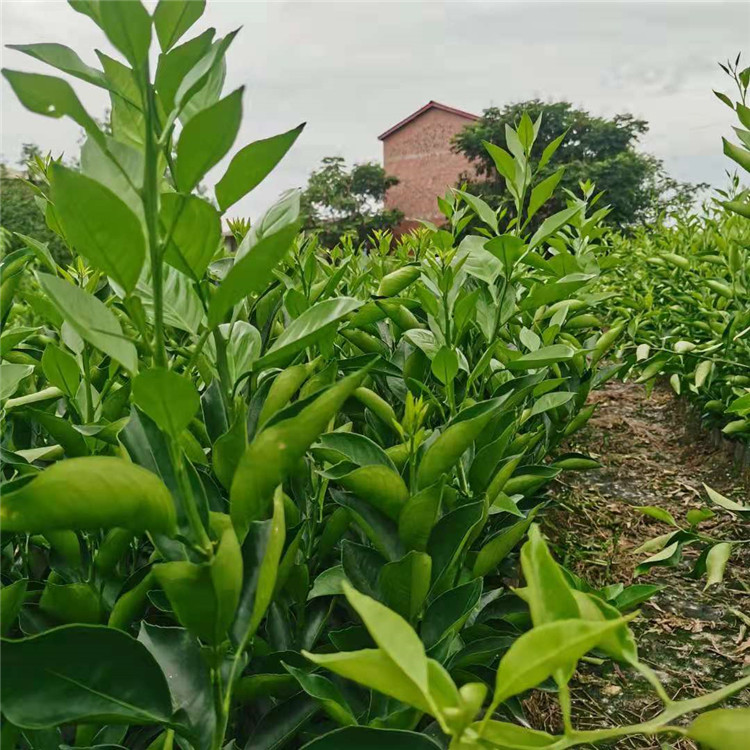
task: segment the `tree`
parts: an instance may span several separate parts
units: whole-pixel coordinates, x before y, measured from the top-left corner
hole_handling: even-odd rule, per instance
[[[465,175],[470,190],[494,205],[509,203],[509,193],[482,141],[486,141],[510,150],[506,138],[506,127],[515,125],[525,111],[535,123],[541,116],[538,135],[531,157],[538,160],[548,144],[565,132],[562,143],[540,174],[540,178],[547,177],[561,168],[566,168],[559,185],[575,192],[580,181],[591,180],[599,191],[605,191],[601,202],[612,207],[606,221],[621,228],[653,220],[662,212],[692,203],[698,191],[707,186],[679,182],[668,176],[659,158],[636,151],[637,141],[648,129],[648,123],[629,114],[619,114],[609,119],[595,116],[566,102],[547,103],[535,100],[486,109],[478,121],[468,126],[454,138],[454,150],[464,154],[475,166],[476,175]],[[559,193],[536,215],[537,222],[564,207],[565,193]]]
[[[392,230],[403,218],[403,212],[384,208],[385,195],[388,188],[398,183],[398,178],[387,175],[382,167],[375,163],[361,163],[348,169],[342,157],[327,157],[322,160],[322,166],[311,174],[301,199],[305,222],[305,229],[318,232],[321,243],[327,246],[335,245],[343,235],[353,235],[358,242],[364,241],[374,230]]]
[[[40,149],[36,144],[23,144],[19,163],[25,166],[25,171],[15,170],[4,164],[0,164],[0,193],[2,197],[2,212],[0,217],[2,226],[10,234],[3,252],[11,252],[25,245],[14,233],[26,235],[46,244],[57,261],[64,264],[70,259],[69,253],[60,239],[47,225],[44,214],[35,199],[35,190],[45,184],[46,180],[43,170],[44,158]]]

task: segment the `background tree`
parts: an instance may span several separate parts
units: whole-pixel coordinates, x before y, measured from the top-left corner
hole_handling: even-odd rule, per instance
[[[385,173],[384,168],[375,163],[361,163],[348,168],[343,157],[324,157],[321,167],[311,174],[307,186],[302,194],[302,208],[305,218],[305,229],[318,232],[321,243],[328,246],[336,244],[342,235],[353,235],[357,241],[363,241],[375,230],[393,229],[403,218],[403,213],[397,210],[385,210],[384,205],[385,194],[388,188],[398,183],[398,179]]]
[[[525,111],[534,122],[542,114],[539,132],[531,156],[537,160],[549,144],[562,133],[566,134],[560,146],[541,172],[543,178],[565,167],[560,186],[576,192],[579,181],[590,180],[595,183],[597,191],[605,191],[601,202],[612,207],[606,221],[619,227],[651,221],[665,210],[675,209],[693,202],[697,192],[707,186],[679,182],[668,176],[660,159],[636,150],[639,137],[648,131],[648,123],[629,114],[619,114],[609,119],[595,116],[566,102],[547,103],[535,100],[488,108],[477,122],[468,126],[454,138],[454,147],[474,163],[478,176],[464,176],[469,183],[468,190],[482,197],[492,205],[509,202],[509,193],[482,141],[488,141],[509,150],[506,138],[506,128],[517,123]],[[537,221],[565,207],[565,193],[559,192],[536,215]]]
[[[22,247],[24,243],[12,233],[24,234],[47,244],[55,259],[63,264],[69,260],[69,253],[57,235],[48,227],[43,213],[35,199],[35,187],[42,186],[46,179],[40,166],[40,162],[43,158],[41,150],[37,144],[23,144],[19,163],[23,165],[23,170],[17,170],[5,164],[0,164],[0,194],[2,198],[2,209],[0,215],[0,223],[9,234],[3,248],[6,253]]]

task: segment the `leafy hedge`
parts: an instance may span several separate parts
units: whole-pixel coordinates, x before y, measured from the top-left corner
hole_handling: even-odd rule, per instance
[[[507,138],[512,153],[487,145],[518,206],[510,223],[479,199],[460,191],[442,201],[448,224],[408,238],[392,253],[384,244],[368,254],[323,253],[299,235],[299,195],[287,194],[245,233],[236,253],[225,250],[220,231],[222,214],[265,177],[299,137],[301,127],[238,150],[215,188],[216,207],[193,193],[200,180],[232,147],[242,116],[242,89],[221,98],[225,55],[235,33],[213,42],[213,29],[175,47],[202,14],[203,2],[161,1],[151,17],[139,2],[70,2],[102,29],[128,64],[99,53],[99,69],[58,44],[15,48],[111,93],[112,136],[104,135],[62,78],[3,71],[24,106],[42,115],[70,117],[87,130],[79,172],[51,161],[39,197],[48,223],[66,243],[75,261],[63,268],[34,237],[2,262],[2,634],[2,741],[19,747],[244,748],[443,747],[574,747],[634,733],[689,735],[714,748],[736,747],[748,712],[709,711],[684,728],[672,720],[718,702],[750,683],[750,677],[693,701],[672,702],[651,670],[640,662],[625,613],[650,595],[652,587],[594,591],[555,564],[533,520],[547,502],[543,488],[562,471],[597,466],[589,457],[565,453],[561,443],[591,416],[587,394],[616,370],[599,364],[623,331],[624,321],[602,333],[597,310],[608,297],[591,291],[598,276],[602,210],[590,212],[590,187],[529,234],[529,220],[553,193],[556,181],[534,179],[541,165],[528,160],[539,125],[524,117]],[[567,684],[580,657],[594,648],[644,674],[666,705],[661,715],[636,726],[581,732],[572,727]],[[520,712],[519,694],[540,684],[558,689],[566,733],[556,738],[509,721]],[[520,556],[527,587],[506,589],[514,549],[528,535]],[[39,290],[14,304],[15,285],[33,273]],[[154,32],[162,49],[154,72],[148,58]],[[32,305],[39,327],[13,324]],[[464,237],[474,215],[484,228]]]

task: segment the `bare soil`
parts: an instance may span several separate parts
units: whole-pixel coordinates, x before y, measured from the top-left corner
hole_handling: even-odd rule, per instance
[[[750,476],[736,468],[728,451],[716,448],[669,390],[656,388],[650,397],[642,386],[611,381],[591,398],[600,405],[586,428],[579,433],[571,447],[598,459],[604,467],[587,473],[566,473],[556,492],[557,507],[545,515],[545,533],[552,542],[558,559],[593,586],[634,582],[634,569],[649,553],[633,554],[644,541],[669,532],[671,527],[635,511],[635,506],[653,505],[668,511],[684,526],[686,511],[706,506],[703,482],[736,501],[750,501]],[[741,676],[750,664],[750,544],[734,547],[723,583],[704,590],[705,582],[689,576],[699,550],[685,546],[682,563],[676,568],[655,568],[635,580],[665,587],[640,608],[642,614],[634,623],[641,659],[655,669],[672,698],[688,698],[711,691]],[[641,677],[608,660],[601,666],[582,664],[573,684],[573,720],[579,730],[640,722],[658,713],[661,704]],[[526,703],[527,713],[534,726],[555,732],[562,730],[554,696],[537,691]],[[750,540],[750,526],[723,512],[701,525],[701,531],[721,540]],[[651,737],[622,739],[611,747],[659,750],[663,746]],[[733,697],[731,705],[750,705],[750,690]],[[682,739],[670,747],[688,750],[696,746]]]

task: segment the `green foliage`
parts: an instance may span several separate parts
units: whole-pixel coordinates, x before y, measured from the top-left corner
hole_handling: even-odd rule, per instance
[[[386,191],[398,182],[397,178],[387,175],[382,167],[374,163],[363,163],[347,168],[343,157],[325,157],[322,162],[322,166],[310,175],[307,186],[302,193],[302,210],[305,228],[319,233],[321,243],[327,247],[335,246],[345,234],[353,237],[355,242],[364,242],[374,231],[393,230],[404,217],[400,211],[383,207]]]
[[[668,176],[659,160],[636,150],[638,138],[648,130],[648,123],[629,114],[616,115],[610,119],[595,116],[566,102],[543,102],[536,99],[485,110],[480,120],[464,129],[455,137],[455,148],[470,159],[477,172],[477,178],[469,178],[469,190],[493,205],[509,203],[510,192],[503,178],[503,172],[497,173],[493,154],[485,149],[484,143],[494,144],[515,155],[522,141],[509,136],[508,128],[516,127],[525,113],[537,130],[532,155],[541,161],[540,177],[544,178],[528,200],[531,215],[545,194],[556,184],[562,189],[575,190],[580,182],[593,182],[604,195],[609,211],[606,221],[619,228],[651,221],[667,208],[690,204],[700,186],[677,182]],[[561,192],[538,208],[540,220],[565,206]]]
[[[183,43],[182,35],[200,19],[203,2],[162,0],[150,16],[142,4],[72,1],[71,5],[99,26],[128,63],[99,54],[101,69],[85,67],[71,51],[33,46],[22,50],[112,95],[112,133],[100,128],[61,79],[3,71],[26,107],[45,116],[69,116],[88,130],[79,172],[46,163],[52,189],[40,191],[47,220],[73,258],[63,266],[33,237],[0,261],[2,381],[2,732],[24,750],[47,744],[164,748],[377,747],[519,747],[553,743],[560,750],[629,734],[675,732],[671,719],[712,705],[747,683],[684,704],[668,702],[664,713],[642,726],[577,733],[566,716],[566,735],[556,738],[507,722],[506,701],[553,677],[562,694],[578,659],[594,647],[640,671],[660,690],[654,675],[639,662],[623,611],[648,598],[652,586],[599,592],[572,590],[532,523],[549,501],[544,491],[561,471],[590,468],[595,461],[566,451],[562,442],[591,416],[587,394],[617,371],[599,364],[625,326],[600,331],[610,294],[595,292],[603,250],[602,212],[590,212],[590,187],[532,229],[523,196],[538,210],[555,185],[541,182],[528,118],[514,134],[524,152],[497,156],[519,201],[513,219],[465,191],[445,198],[446,229],[428,228],[393,245],[384,232],[361,254],[348,238],[321,252],[316,238],[298,236],[300,197],[286,193],[259,221],[232,224],[241,245],[232,253],[220,241],[222,213],[267,175],[299,135],[299,128],[241,148],[216,186],[216,207],[195,194],[199,179],[231,148],[241,120],[241,89],[222,98],[225,53],[235,33],[213,42],[213,29]],[[528,531],[521,559],[527,588],[505,592],[503,582]],[[726,723],[721,716],[696,729],[703,742],[724,742]],[[21,295],[20,281],[34,276],[45,296]],[[721,574],[722,547],[706,563],[711,580]],[[154,72],[148,50],[158,41],[161,49]],[[24,325],[29,305],[39,324]]]

